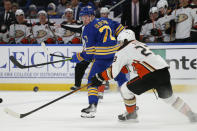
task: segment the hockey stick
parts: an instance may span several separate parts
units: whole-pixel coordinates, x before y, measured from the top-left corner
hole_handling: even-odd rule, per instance
[[[51,28],[50,25],[49,15],[47,15],[48,19],[48,27],[50,31],[51,31],[56,42],[59,44],[59,41],[57,39],[58,37],[57,36]]]
[[[30,65],[26,66],[19,63],[14,57],[15,56],[10,56],[9,58],[12,62],[12,63],[21,69],[29,68],[41,66],[50,64],[62,62],[67,61],[73,59],[71,58],[70,58],[62,60],[55,61],[43,63],[32,65]]]
[[[56,99],[41,106],[33,110],[26,113],[20,114],[13,111],[8,108],[5,108],[4,111],[8,114],[14,117],[19,118],[23,118],[41,109],[51,104],[56,102],[61,99],[70,95],[82,89],[83,88],[87,87],[91,85],[91,83],[90,83],[88,84],[87,84],[78,89],[72,91],[58,98],[56,98]]]
[[[44,53],[45,51],[48,55],[53,56],[65,58],[72,58],[70,57],[60,55],[56,55],[49,52],[47,47],[46,46],[44,42],[41,42],[41,46],[43,47]]]

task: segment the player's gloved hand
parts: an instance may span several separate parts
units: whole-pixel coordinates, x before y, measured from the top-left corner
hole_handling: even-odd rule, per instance
[[[73,53],[75,54],[73,55],[71,60],[69,61],[75,63],[79,63],[80,61],[77,56],[77,53]]]
[[[171,34],[171,28],[169,28],[165,30],[166,35],[167,34]]]
[[[64,42],[62,38],[60,37],[58,37],[57,42],[58,40],[58,44],[64,44]]]
[[[96,75],[91,78],[91,81],[92,85],[90,86],[96,87],[101,86],[104,80],[102,76],[98,73]]]
[[[15,40],[13,39],[15,38],[10,38],[9,42],[8,43],[12,44],[16,44]]]
[[[152,29],[151,30],[151,35],[155,36],[159,36],[160,35],[158,29],[154,28]]]
[[[27,38],[23,38],[21,41],[22,44],[28,44],[29,42]]]

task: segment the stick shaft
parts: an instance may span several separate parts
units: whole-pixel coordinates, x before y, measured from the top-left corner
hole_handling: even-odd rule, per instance
[[[71,58],[70,58],[62,60],[55,61],[43,63],[31,65],[25,66],[26,65],[22,65],[13,57],[15,56],[11,56],[9,57],[13,64],[22,69],[27,68],[29,68],[41,66],[51,64],[62,62],[67,61],[73,59]]]

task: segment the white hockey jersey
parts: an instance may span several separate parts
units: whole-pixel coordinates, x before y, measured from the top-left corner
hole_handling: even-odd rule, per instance
[[[192,16],[194,17],[193,20],[193,26],[197,26],[197,5],[193,5],[191,6],[192,10]],[[197,32],[197,29],[192,28],[192,30],[190,31]]]
[[[54,23],[52,23],[40,24],[39,22],[37,23],[33,26],[33,38],[36,38],[37,42],[40,43],[47,40],[49,38],[54,38],[54,35],[52,31],[56,32],[55,31],[55,28]]]
[[[21,43],[21,40],[26,37],[29,37],[31,35],[30,31],[30,27],[31,25],[26,22],[22,24],[20,24],[16,23],[11,25],[10,27],[9,34],[10,38],[13,38],[14,39],[16,43]]]
[[[162,17],[158,18],[157,22],[156,23],[156,28],[161,30],[163,39],[164,42],[168,42],[176,40],[175,39],[174,33],[171,37],[170,34],[166,34],[166,30],[170,28],[170,23],[169,22],[173,19],[175,18],[171,15],[168,15],[166,14]]]
[[[65,44],[70,43],[74,37],[78,36],[79,38],[80,34],[80,33],[73,32],[72,30],[67,30],[63,28],[58,28],[56,31],[58,35],[62,38]],[[65,25],[69,25],[74,27],[75,25],[77,27],[78,26],[76,22],[70,23],[69,23],[65,21],[61,23],[61,24]]]
[[[157,36],[155,36],[151,35],[151,30],[154,28],[156,28],[156,22],[152,22],[151,20],[147,20],[147,22],[146,20],[142,26],[141,30],[140,35],[143,36],[144,39],[146,39],[145,42],[156,42]]]
[[[112,64],[106,71],[102,72],[102,76],[108,76],[104,79],[106,80],[115,78],[123,68],[124,67],[126,66],[127,70],[133,71],[132,70],[132,69],[137,72],[138,76],[142,78],[145,75],[156,70],[158,70],[169,66],[163,58],[159,55],[154,54],[145,44],[136,40],[131,42],[130,43],[121,49],[115,54],[114,61]]]
[[[182,7],[177,9],[172,12],[172,16],[174,16],[174,20],[175,19],[177,23],[176,27],[176,31],[175,38],[178,39],[184,39],[190,37],[190,34],[192,26],[192,21],[194,17],[193,15],[192,17],[192,8],[189,6],[185,6],[187,7]]]

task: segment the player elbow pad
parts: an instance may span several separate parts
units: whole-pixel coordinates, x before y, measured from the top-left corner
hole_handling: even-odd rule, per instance
[[[21,41],[22,44],[28,44],[29,42],[27,38],[23,38]]]
[[[45,42],[48,44],[55,44],[55,43],[54,39],[50,38],[48,38]]]

